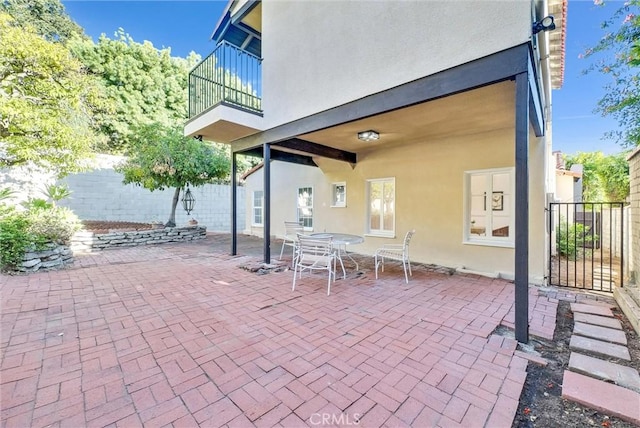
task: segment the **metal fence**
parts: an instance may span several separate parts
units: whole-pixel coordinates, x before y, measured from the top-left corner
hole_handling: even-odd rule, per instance
[[[254,112],[261,113],[262,76],[261,71],[262,59],[224,41],[223,40],[211,54],[189,72],[189,119],[222,102]]]
[[[549,240],[549,268],[548,279],[550,285],[564,286],[609,292],[613,291],[613,285],[623,287],[625,275],[625,215],[624,203],[620,202],[607,203],[603,202],[575,202],[573,203],[550,203],[548,212],[550,229]]]

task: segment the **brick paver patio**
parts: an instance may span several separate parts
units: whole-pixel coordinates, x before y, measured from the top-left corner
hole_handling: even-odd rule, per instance
[[[370,265],[332,286],[332,295],[326,296],[326,278],[307,274],[291,292],[292,271],[259,275],[237,267],[253,258],[226,256],[227,247],[214,249],[209,238],[201,243],[106,251],[79,259],[73,269],[25,276],[0,276],[2,299],[1,422],[3,427],[88,426],[232,426],[312,426],[343,425],[378,426],[511,427],[526,374],[527,360],[515,354],[516,341],[493,333],[500,324],[513,325],[514,288],[510,282],[473,276],[441,274],[417,265],[408,286],[400,269],[389,268],[375,281]],[[531,332],[549,337],[555,326],[556,300],[537,295],[537,289],[530,288]]]

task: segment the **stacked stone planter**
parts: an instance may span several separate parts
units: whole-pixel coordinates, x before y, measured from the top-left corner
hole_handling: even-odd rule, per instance
[[[158,229],[153,229],[138,231],[114,232],[103,234],[96,234],[86,231],[77,232],[71,239],[71,250],[75,252],[88,252],[110,248],[129,247],[145,245],[159,244],[171,242],[185,242],[205,238],[206,234],[206,227],[202,226],[188,226],[184,227],[178,227]]]
[[[35,272],[41,270],[49,270],[60,269],[73,262],[73,253],[68,246],[51,243],[46,245],[45,249],[41,251],[28,251],[23,257],[22,263],[17,267],[17,271],[22,272]]]

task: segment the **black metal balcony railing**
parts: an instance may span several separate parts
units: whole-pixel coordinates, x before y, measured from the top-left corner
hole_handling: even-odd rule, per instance
[[[189,72],[189,118],[196,116],[215,105],[224,102],[257,113],[261,113],[261,95],[262,89],[261,66],[261,59],[228,43],[223,40],[211,54]]]

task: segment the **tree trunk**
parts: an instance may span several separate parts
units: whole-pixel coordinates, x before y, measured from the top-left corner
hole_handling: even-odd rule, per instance
[[[167,227],[174,227],[176,226],[175,219],[176,209],[179,199],[181,188],[177,187],[175,190],[173,198],[172,205],[171,213],[169,219],[165,225]]]

